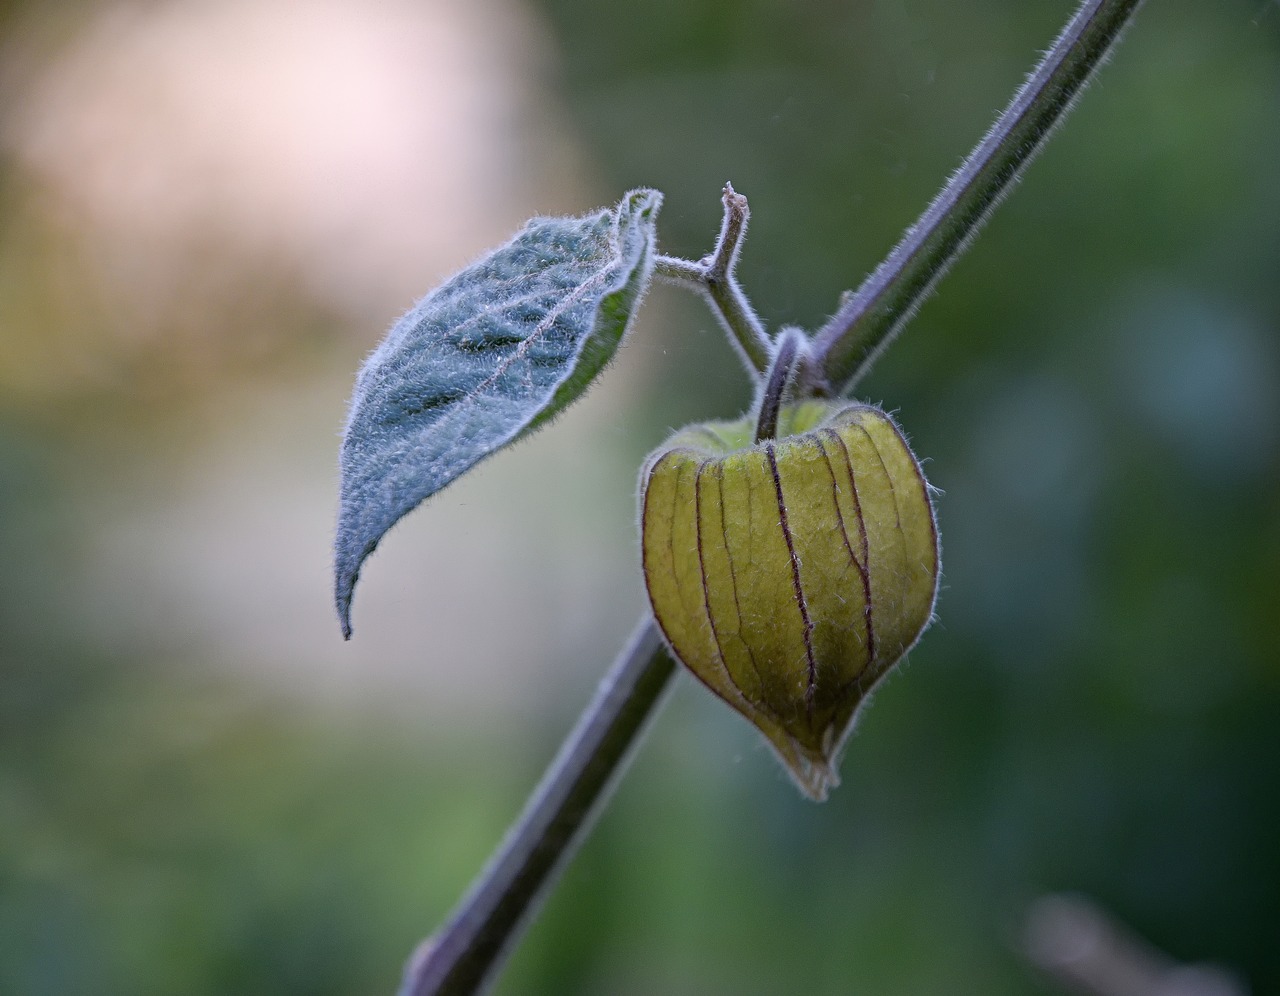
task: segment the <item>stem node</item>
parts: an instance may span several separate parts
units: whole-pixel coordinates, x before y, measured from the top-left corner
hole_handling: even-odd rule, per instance
[[[770,338],[736,279],[735,271],[750,214],[747,199],[727,182],[722,195],[724,210],[720,232],[712,253],[697,262],[661,255],[656,259],[656,273],[659,277],[702,293],[738,351],[753,378],[758,379],[769,367],[773,350]]]

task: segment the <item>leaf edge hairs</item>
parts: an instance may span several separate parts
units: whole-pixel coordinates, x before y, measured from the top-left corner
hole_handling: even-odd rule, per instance
[[[879,408],[859,403],[810,401],[783,409],[777,439],[752,443],[751,420],[693,425],[678,432],[648,458],[641,473],[640,520],[644,578],[654,616],[674,657],[710,689],[760,730],[803,795],[820,802],[838,782],[839,754],[874,686],[905,657],[931,622],[939,583],[941,554],[931,489],[899,426]]]

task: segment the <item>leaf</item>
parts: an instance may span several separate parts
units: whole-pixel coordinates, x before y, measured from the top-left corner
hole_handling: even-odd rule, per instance
[[[490,454],[550,420],[580,395],[613,355],[652,276],[655,251],[655,221],[663,195],[642,188],[626,195],[617,207],[579,218],[536,218],[509,242],[465,269],[423,299],[395,325],[358,374],[340,455],[341,488],[335,564],[335,601],[345,637],[351,638],[350,603],[361,566],[388,529],[407,513]]]

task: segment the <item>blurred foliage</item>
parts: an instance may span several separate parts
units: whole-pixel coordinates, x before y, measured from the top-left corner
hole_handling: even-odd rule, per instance
[[[1054,991],[1017,953],[1020,920],[1035,895],[1063,889],[1085,892],[1175,958],[1228,964],[1259,994],[1280,988],[1280,359],[1280,7],[1271,2],[1149,3],[1101,79],[991,225],[862,388],[897,411],[939,487],[945,575],[937,624],[869,711],[843,762],[844,783],[822,808],[801,801],[742,722],[684,682],[498,988],[507,994],[1030,993]],[[588,691],[530,718],[526,743],[482,725],[427,731],[349,711],[302,708],[173,664],[165,649],[103,650],[64,582],[80,555],[84,480],[65,457],[67,438],[14,415],[0,431],[0,866],[0,991],[29,994],[391,992],[402,960],[476,873]],[[754,215],[740,275],[768,320],[815,325],[879,258],[989,122],[1068,12],[1065,4],[834,3],[539,0],[563,58],[559,92],[613,194],[643,183],[664,190],[663,250],[697,257],[711,247],[725,179],[751,198]],[[655,334],[659,385],[624,445],[642,453],[675,424],[734,413],[746,396],[737,362],[706,313],[659,290],[673,317]]]

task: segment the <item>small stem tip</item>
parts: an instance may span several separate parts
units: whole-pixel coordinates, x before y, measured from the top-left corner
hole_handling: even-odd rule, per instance
[[[736,192],[730,183],[725,185],[722,198],[724,211],[721,228],[713,251],[697,262],[661,255],[655,260],[657,277],[702,292],[754,379],[768,370],[772,352],[770,337],[736,280],[735,269],[749,218],[747,197]]]
[[[732,278],[750,214],[747,198],[734,190],[731,183],[727,182],[722,192],[722,201],[724,208],[721,230],[714,250],[706,260],[706,279],[708,283],[723,282]]]

